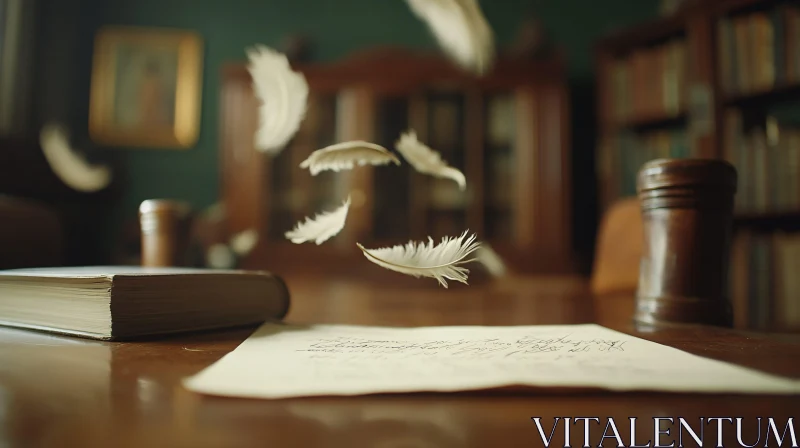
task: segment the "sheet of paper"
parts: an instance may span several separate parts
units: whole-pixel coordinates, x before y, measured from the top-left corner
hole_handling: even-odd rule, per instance
[[[800,394],[800,380],[783,378],[704,358],[595,325],[480,327],[476,326],[400,328],[323,325],[306,327],[267,323],[237,348],[214,364],[184,382],[188,389],[205,394],[259,398],[279,398],[326,395],[474,390],[509,386],[588,387],[622,391],[643,390],[685,392],[775,393]]]

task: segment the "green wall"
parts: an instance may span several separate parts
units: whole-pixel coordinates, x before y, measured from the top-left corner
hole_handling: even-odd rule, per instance
[[[244,59],[244,48],[256,42],[276,47],[287,34],[300,32],[309,34],[315,41],[317,60],[333,60],[365,46],[385,44],[399,44],[417,48],[435,48],[435,43],[424,25],[412,14],[403,0],[351,0],[347,1],[273,0],[40,0],[39,77],[38,117],[40,121],[55,118],[65,120],[73,127],[77,143],[92,150],[92,155],[99,159],[114,159],[124,168],[125,190],[122,199],[110,216],[117,225],[120,219],[134,217],[139,203],[146,198],[169,197],[187,200],[197,207],[205,207],[217,201],[218,183],[218,101],[219,69],[224,62]],[[101,25],[167,26],[197,30],[205,39],[205,55],[201,128],[197,146],[189,150],[169,150],[126,148],[94,148],[86,137],[93,32]],[[589,136],[593,125],[592,82],[592,44],[603,32],[651,17],[655,15],[657,0],[606,0],[601,4],[588,0],[537,1],[510,0],[482,0],[482,7],[500,43],[510,42],[524,14],[533,8],[555,40],[567,53],[574,92],[573,109],[576,131],[574,155],[578,184],[592,189],[591,174],[581,163],[593,163],[593,145]],[[576,200],[578,226],[593,215],[590,197],[581,198],[579,194]],[[590,231],[577,229],[582,236]],[[591,241],[585,238],[584,245],[591,245]]]

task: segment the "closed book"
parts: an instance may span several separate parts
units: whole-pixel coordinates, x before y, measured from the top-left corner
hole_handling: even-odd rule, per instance
[[[0,271],[0,325],[24,328],[105,340],[124,340],[178,333],[248,326],[283,318],[289,310],[290,296],[285,283],[279,276],[263,271],[218,270],[183,268],[155,268],[116,266],[17,269]]]

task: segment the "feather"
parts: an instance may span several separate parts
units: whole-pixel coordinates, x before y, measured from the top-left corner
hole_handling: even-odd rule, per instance
[[[256,247],[259,237],[258,232],[254,229],[250,229],[238,233],[232,236],[230,240],[230,247],[237,256],[244,256],[248,254]]]
[[[231,248],[223,244],[214,244],[207,249],[206,256],[206,266],[215,269],[232,269],[236,264],[236,257],[232,251]]]
[[[249,61],[248,69],[253,81],[254,93],[261,103],[259,110],[259,127],[255,136],[255,145],[257,149],[275,155],[283,149],[298,131],[306,115],[309,88],[305,78],[301,73],[292,70],[286,56],[261,44],[246,50]]]
[[[420,242],[410,242],[403,245],[374,249],[366,249],[360,244],[356,243],[368,260],[382,267],[418,278],[423,277],[435,278],[443,287],[448,288],[447,280],[452,280],[467,284],[469,270],[458,265],[474,261],[466,258],[480,247],[480,243],[475,241],[476,237],[474,234],[468,237],[466,230],[460,237],[444,237],[439,245],[434,245],[433,239],[429,237],[427,244]]]
[[[339,233],[344,227],[351,200],[349,196],[342,205],[334,211],[324,212],[316,215],[313,219],[308,217],[305,221],[297,224],[293,230],[286,232],[285,236],[294,243],[299,244],[313,240],[318,245]]]
[[[69,143],[66,130],[61,126],[54,124],[48,124],[40,131],[40,145],[50,167],[59,178],[72,189],[83,192],[93,192],[101,190],[110,184],[112,176],[110,168],[100,165],[91,165],[79,154],[75,152]]]
[[[391,163],[400,164],[400,160],[385,148],[379,145],[362,141],[352,141],[332,145],[315,151],[299,165],[304,169],[309,168],[313,176],[324,170],[338,171],[351,169],[356,165],[385,165]]]
[[[484,243],[476,252],[477,261],[481,263],[492,276],[497,277],[505,276],[507,272],[506,264],[502,259],[493,249],[490,245]]]
[[[437,40],[439,45],[448,55],[452,59],[462,67],[476,74],[481,75],[487,72],[493,63],[494,59],[494,35],[481,10],[477,0],[407,0],[408,5],[416,16],[424,21]]]
[[[409,163],[419,172],[435,176],[441,178],[447,178],[451,179],[457,183],[462,191],[466,189],[466,180],[464,174],[457,169],[449,166],[442,159],[439,153],[433,150],[418,140],[415,131],[412,130],[401,135],[400,139],[396,143],[396,148]]]

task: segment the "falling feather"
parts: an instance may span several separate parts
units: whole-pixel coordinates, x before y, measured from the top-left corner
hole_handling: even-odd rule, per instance
[[[101,190],[110,184],[112,176],[109,168],[105,166],[90,165],[70,146],[66,130],[58,124],[48,124],[40,131],[40,145],[47,161],[54,173],[66,184],[77,191],[86,192],[93,192]]]
[[[259,126],[255,136],[255,145],[257,149],[275,155],[283,149],[298,131],[306,113],[309,88],[305,78],[302,74],[292,70],[286,56],[263,45],[257,45],[246,50],[249,61],[248,69],[253,81],[255,95],[261,102],[259,110]]]
[[[396,143],[396,148],[407,161],[419,172],[442,178],[447,178],[456,182],[462,191],[466,189],[466,180],[464,174],[457,169],[447,165],[442,159],[440,154],[418,140],[415,131],[412,130],[402,134],[400,138]]]
[[[477,0],[406,0],[409,6],[414,14],[427,24],[443,51],[463,68],[479,75],[486,73],[494,62],[494,37],[492,31],[481,10]]]
[[[236,257],[230,247],[224,244],[218,243],[209,247],[206,253],[206,266],[215,269],[232,269],[236,264]]]
[[[250,253],[257,245],[259,237],[258,232],[254,229],[249,229],[236,234],[231,237],[229,246],[234,253],[238,256],[244,256]]]
[[[476,252],[477,261],[480,262],[493,277],[501,277],[506,275],[507,271],[506,264],[490,245],[484,243]]]
[[[362,141],[352,141],[332,145],[315,151],[305,160],[299,166],[304,169],[308,168],[313,176],[324,170],[338,171],[351,169],[356,165],[385,165],[392,163],[399,165],[401,161],[385,148],[379,145]]]
[[[429,238],[427,243],[410,241],[404,245],[374,249],[366,249],[360,244],[356,243],[368,260],[387,269],[412,276],[417,278],[424,277],[435,278],[443,287],[448,288],[447,279],[467,284],[469,269],[459,266],[475,260],[466,258],[480,247],[480,243],[475,241],[476,235],[469,236],[466,230],[460,237],[444,237],[438,245],[434,245],[433,239]]]
[[[286,232],[285,236],[294,243],[299,244],[310,241],[314,241],[318,245],[339,233],[343,228],[345,224],[351,201],[349,195],[342,206],[333,211],[324,212],[316,215],[314,218],[307,217],[305,221],[297,224],[293,230]]]

